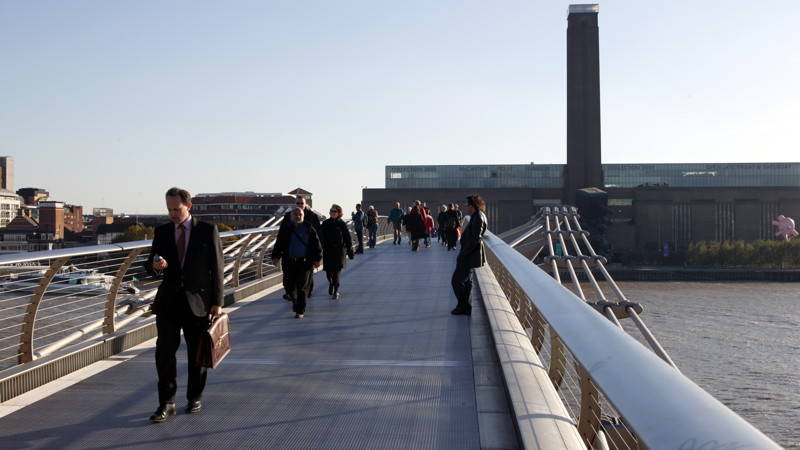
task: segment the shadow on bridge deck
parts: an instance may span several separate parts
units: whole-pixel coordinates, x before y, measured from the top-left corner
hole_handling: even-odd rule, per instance
[[[357,257],[342,274],[341,300],[329,300],[324,272],[315,277],[316,287],[304,320],[293,319],[290,304],[281,299],[282,289],[243,305],[231,314],[233,351],[218,369],[210,370],[203,411],[196,415],[181,414],[185,389],[185,349],[179,350],[179,414],[165,424],[150,424],[147,419],[157,405],[155,364],[152,345],[133,358],[0,419],[0,448],[56,447],[61,448],[248,448],[433,448],[465,449],[480,448],[469,319],[448,314],[455,302],[449,283],[456,255],[436,245],[413,254],[408,245],[394,246],[387,242]]]

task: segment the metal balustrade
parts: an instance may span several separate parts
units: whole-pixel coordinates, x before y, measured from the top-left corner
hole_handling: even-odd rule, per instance
[[[542,208],[530,223],[506,232],[501,238],[486,232],[487,262],[549,374],[550,381],[558,392],[587,447],[601,449],[674,448],[679,449],[734,448],[779,448],[774,442],[680,373],[675,365],[639,316],[643,310],[641,306],[628,300],[605,267],[605,259],[595,252],[574,208]],[[650,349],[628,334],[622,323],[623,319],[630,319]],[[590,285],[590,293],[581,285],[580,273]],[[562,280],[562,270],[567,272],[568,280]],[[555,252],[555,242],[561,246],[561,252]],[[610,302],[608,290],[618,302]],[[539,266],[531,262],[541,260]]]
[[[532,221],[499,237],[487,232],[485,240],[489,267],[533,346],[576,429],[588,448],[638,449],[645,448],[705,449],[710,448],[779,448],[776,444],[681,374],[640,317],[642,306],[628,300],[606,270],[604,258],[595,252],[573,209],[544,209]],[[118,336],[132,336],[140,342],[154,336],[153,318],[146,312],[160,281],[149,278],[143,265],[150,253],[150,240],[109,245],[0,256],[0,393],[3,401],[92,362],[89,358],[74,358],[60,367],[25,378],[40,363],[44,364],[95,343],[112,342],[106,353],[122,352],[131,343],[114,341]],[[273,245],[280,218],[275,218],[258,228],[221,233],[224,258],[226,296],[268,280],[279,283],[279,269],[270,265],[269,250]],[[392,227],[382,215],[379,220],[378,240],[391,238]],[[642,343],[626,333],[638,330]],[[563,251],[554,251],[557,242]]]
[[[50,251],[41,251],[0,256],[0,371],[31,362],[71,346],[140,327],[153,321],[149,309],[160,281],[149,276],[144,266],[149,256],[151,240]],[[280,269],[272,266],[269,258],[282,217],[272,218],[257,228],[219,233],[223,248],[225,290],[228,295],[253,282],[277,275]],[[381,239],[391,235],[391,227],[384,216],[380,216],[378,234]]]

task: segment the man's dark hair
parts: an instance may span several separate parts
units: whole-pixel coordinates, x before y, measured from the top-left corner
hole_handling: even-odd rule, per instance
[[[467,196],[467,203],[473,207],[477,211],[485,211],[485,202],[478,193],[473,195]]]
[[[165,196],[170,197],[179,197],[182,203],[187,204],[191,202],[191,195],[187,190],[176,187],[172,187],[166,192]]]
[[[357,209],[358,208],[362,207],[363,206],[359,203],[355,205]]]

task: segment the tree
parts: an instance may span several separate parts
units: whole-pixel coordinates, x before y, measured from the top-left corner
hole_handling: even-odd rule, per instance
[[[126,229],[122,235],[116,238],[112,242],[114,243],[136,241],[139,240],[152,239],[154,235],[154,227],[148,227],[137,224],[131,226]]]

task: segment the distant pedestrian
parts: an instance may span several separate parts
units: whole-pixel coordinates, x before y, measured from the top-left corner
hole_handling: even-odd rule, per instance
[[[410,235],[412,250],[415,252],[419,250],[419,240],[424,238],[425,234],[425,227],[424,220],[420,212],[420,206],[416,205],[413,206],[410,214],[406,216],[408,230]]]
[[[445,235],[445,230],[444,226],[446,222],[447,218],[447,205],[441,205],[440,210],[437,217],[437,238],[440,245],[447,245],[447,241]]]
[[[472,285],[471,276],[474,268],[480,267],[485,264],[485,256],[483,239],[486,229],[487,220],[485,214],[485,202],[478,194],[467,196],[467,211],[470,215],[470,219],[461,237],[461,248],[456,261],[456,267],[452,276],[451,283],[458,302],[456,308],[450,312],[455,315],[471,315],[470,297]]]
[[[404,227],[406,232],[408,235],[408,239],[409,245],[412,245],[412,241],[410,231],[408,227],[408,223],[406,219],[408,218],[412,211],[413,206],[408,206],[405,214],[403,220]]]
[[[445,233],[448,251],[453,250],[456,246],[458,239],[458,225],[459,221],[455,203],[451,203],[447,212],[446,211],[445,229]]]
[[[424,239],[425,247],[429,249],[434,226],[434,221],[428,210],[427,213],[424,217],[425,227],[425,235]]]
[[[322,258],[322,250],[317,232],[309,223],[304,221],[304,210],[298,207],[291,211],[290,226],[280,228],[271,257],[274,266],[283,260],[290,297],[293,299],[293,310],[296,318],[303,318],[306,306],[306,302],[310,289],[310,284],[314,268],[320,267]]]
[[[404,213],[399,202],[396,202],[394,208],[390,212],[388,217],[388,221],[392,224],[394,236],[393,244],[397,245],[401,244],[402,228]]]
[[[339,279],[340,273],[346,264],[346,258],[353,259],[354,255],[353,253],[351,236],[346,224],[342,219],[343,212],[341,206],[333,204],[329,212],[330,217],[322,223],[320,230],[320,239],[323,250],[323,269],[326,273],[329,284],[328,293],[335,299],[340,298],[339,288],[340,284]]]
[[[368,245],[370,248],[374,248],[376,244],[377,236],[378,223],[377,222],[378,218],[378,214],[374,206],[370,205],[368,210],[366,214],[366,225],[368,233]]]
[[[170,222],[156,228],[150,254],[146,266],[149,273],[164,280],[159,286],[151,308],[156,317],[157,338],[155,356],[158,379],[159,407],[149,419],[155,423],[163,423],[176,413],[175,398],[177,387],[177,369],[176,352],[180,345],[181,329],[186,342],[188,374],[186,413],[197,413],[202,409],[201,400],[207,377],[207,369],[199,365],[196,360],[201,334],[209,325],[209,318],[222,315],[224,287],[223,271],[224,261],[217,225],[198,220],[189,213],[192,206],[190,193],[180,188],[170,188],[165,196]]]
[[[358,245],[355,253],[360,254],[364,253],[363,239],[363,235],[365,216],[362,210],[362,206],[360,203],[355,205],[356,211],[351,214],[354,230],[356,234]]]

